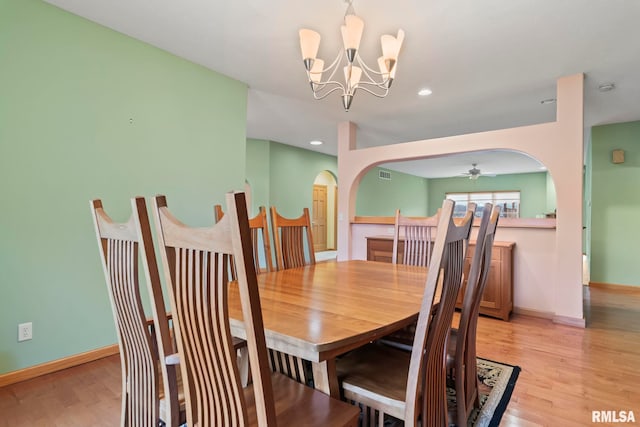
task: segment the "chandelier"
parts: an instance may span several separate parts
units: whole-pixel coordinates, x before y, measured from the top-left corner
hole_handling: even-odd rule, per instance
[[[317,58],[321,37],[318,32],[308,29],[300,29],[299,34],[302,56],[308,79],[315,99],[323,99],[333,92],[340,91],[345,111],[349,111],[355,92],[359,89],[381,98],[386,97],[396,74],[398,56],[404,37],[404,31],[400,29],[396,37],[389,35],[381,35],[382,56],[377,59],[378,70],[374,70],[363,61],[359,54],[359,47],[365,22],[355,14],[351,0],[344,0],[348,4],[344,18],[344,23],[341,27],[343,46],[332,63],[326,69],[324,60]],[[336,74],[341,67],[345,81],[336,80]],[[323,81],[323,75],[328,77]]]

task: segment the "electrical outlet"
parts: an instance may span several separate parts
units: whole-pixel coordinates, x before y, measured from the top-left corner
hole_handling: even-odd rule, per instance
[[[32,322],[28,322],[26,323],[22,323],[18,325],[18,342],[29,340],[33,339],[32,332]]]

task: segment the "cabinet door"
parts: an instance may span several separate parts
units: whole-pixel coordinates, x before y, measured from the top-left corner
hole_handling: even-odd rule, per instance
[[[368,256],[368,260],[375,261],[391,263],[392,261],[392,251],[370,248]]]
[[[487,308],[498,311],[502,308],[502,290],[501,261],[492,259],[486,286],[483,295],[481,302],[481,307]]]
[[[393,239],[381,239],[369,238],[367,241],[367,260],[392,263],[393,243]],[[400,241],[399,244],[399,259],[401,260],[404,246],[404,242]]]

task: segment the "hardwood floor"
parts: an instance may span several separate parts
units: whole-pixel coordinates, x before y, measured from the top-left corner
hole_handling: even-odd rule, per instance
[[[558,325],[546,320],[514,315],[509,322],[482,317],[479,322],[478,353],[481,357],[520,366],[522,370],[510,403],[502,421],[501,426],[582,426],[591,424],[591,410],[632,411],[640,424],[640,394],[637,386],[640,382],[640,291],[593,288],[585,288],[585,315],[587,319],[587,329],[581,329]],[[118,426],[120,414],[120,373],[118,356],[112,356],[101,360],[28,381],[0,388],[0,426]]]
[[[491,359],[520,366],[522,370],[513,395],[501,424],[505,426],[579,426],[592,425],[592,410],[632,411],[640,423],[640,396],[637,385],[640,381],[640,289],[632,292],[593,288],[585,288],[585,314],[587,321],[587,329],[581,329],[553,324],[549,321],[514,315],[510,323],[484,318],[480,320],[478,334],[478,355]]]
[[[45,427],[107,427],[118,426],[120,421],[121,372],[119,355],[115,355],[93,362],[0,388],[0,426],[5,427],[24,426]]]

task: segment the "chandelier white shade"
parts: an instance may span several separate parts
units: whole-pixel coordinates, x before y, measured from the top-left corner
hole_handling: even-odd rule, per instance
[[[325,69],[325,61],[317,57],[321,39],[319,32],[308,29],[300,29],[299,36],[302,56],[308,79],[315,99],[322,99],[334,92],[339,91],[341,95],[345,111],[349,111],[355,92],[360,89],[380,98],[387,96],[396,73],[398,56],[404,39],[404,31],[400,29],[397,36],[387,35],[380,36],[382,55],[377,60],[377,70],[370,67],[363,61],[359,54],[359,49],[364,27],[364,21],[354,13],[352,0],[346,0],[348,5],[341,30],[343,46],[333,62]],[[336,74],[338,68],[342,68],[344,80],[337,80],[341,73]]]

